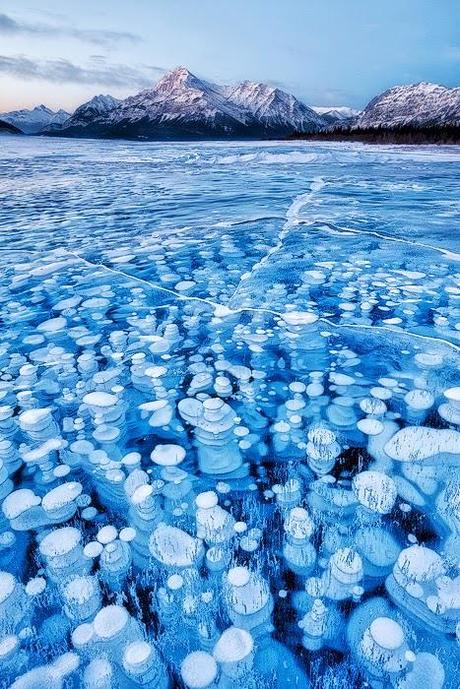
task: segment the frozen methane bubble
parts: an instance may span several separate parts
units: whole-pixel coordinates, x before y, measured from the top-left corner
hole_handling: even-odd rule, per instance
[[[64,604],[64,610],[69,619],[79,624],[93,618],[101,606],[101,593],[97,577],[77,575],[69,581],[63,586],[62,593]]]
[[[436,463],[443,462],[456,464],[457,457],[460,453],[460,432],[449,429],[438,429],[422,426],[408,426],[398,431],[385,445],[385,452],[391,458],[400,462],[423,462]]]
[[[434,403],[435,399],[433,395],[429,390],[423,389],[414,389],[405,394],[404,401],[407,406],[406,416],[409,423],[420,423],[424,420]]]
[[[58,432],[58,428],[56,423],[53,418],[51,408],[34,408],[22,412],[19,417],[19,424],[22,431],[33,441],[44,441],[57,436]]]
[[[364,434],[370,436],[375,436],[380,434],[384,430],[384,426],[382,422],[375,418],[369,417],[363,418],[365,419],[360,419],[357,423],[357,428]]]
[[[69,652],[60,656],[53,662],[47,665],[38,666],[17,678],[11,686],[11,689],[37,689],[44,686],[48,689],[61,689],[65,686],[67,677],[76,671],[80,664],[80,658],[77,653]]]
[[[229,569],[226,578],[226,589],[225,593],[228,615],[235,626],[248,630],[256,630],[259,634],[264,630],[271,628],[270,621],[273,606],[273,602],[267,582],[259,575],[243,566],[238,566]]]
[[[340,447],[336,440],[336,436],[333,431],[323,426],[319,425],[308,430],[308,441],[306,449],[308,466],[318,475],[321,476],[330,472],[334,466],[337,458],[340,453]]]
[[[460,387],[453,387],[445,390],[443,394],[447,401],[439,406],[438,411],[439,415],[448,423],[460,426]]]
[[[375,471],[365,471],[356,475],[353,480],[353,489],[360,504],[373,512],[380,514],[387,514],[391,511],[396,501],[397,495],[397,490],[394,481],[388,476],[382,473]]]
[[[91,563],[84,555],[82,544],[82,535],[79,529],[70,526],[54,530],[47,534],[39,543],[39,552],[46,564],[46,569],[51,579],[57,583],[64,583],[71,575],[87,574],[91,567]]]
[[[442,663],[435,655],[425,652],[420,652],[411,660],[413,661],[407,671],[395,684],[396,689],[420,689],[422,686],[425,689],[442,689],[445,685],[446,674]]]
[[[354,550],[349,547],[340,548],[334,552],[331,558],[327,569],[323,576],[326,596],[334,600],[343,600],[352,596],[355,588],[360,582],[363,576],[363,564],[361,556]]]
[[[83,675],[83,685],[84,689],[112,689],[113,686],[114,670],[113,666],[107,658],[97,657],[92,659],[85,669]]]
[[[182,681],[188,689],[211,689],[216,686],[215,681],[218,676],[218,666],[213,656],[206,652],[202,651],[194,651],[186,656],[181,665],[180,670]]]
[[[394,574],[396,579],[403,584],[411,583],[419,583],[433,580],[444,574],[445,566],[442,558],[436,551],[421,545],[414,545],[401,551],[400,555],[395,566]]]
[[[254,642],[252,636],[247,630],[234,627],[230,627],[222,633],[213,649],[213,655],[223,673],[228,677],[236,679],[247,677],[252,666],[253,660]]]
[[[40,510],[41,498],[30,489],[26,488],[20,488],[11,493],[3,500],[2,507],[3,514],[9,521],[12,529],[21,531],[30,529],[35,527],[38,515],[38,524],[43,524],[42,515]]]
[[[223,544],[231,539],[234,534],[234,527],[235,521],[231,514],[219,506],[217,495],[214,491],[207,491],[198,495],[195,500],[197,508],[196,517],[197,536],[211,545]]]
[[[152,644],[144,640],[138,640],[130,643],[125,647],[123,654],[123,668],[128,678],[137,684],[154,686],[160,689],[168,689],[169,685],[169,679],[165,668],[156,650]]]
[[[186,453],[185,449],[179,445],[169,444],[165,444],[163,445],[157,445],[151,453],[151,458],[154,463],[160,466],[175,466],[179,464],[184,460]]]
[[[111,654],[115,661],[121,662],[123,651],[127,644],[142,638],[142,629],[138,621],[131,617],[127,610],[123,606],[112,604],[104,607],[97,613],[92,623],[92,627],[95,635],[106,652]]]
[[[311,570],[316,560],[316,552],[314,547],[309,540],[313,533],[315,528],[314,523],[307,511],[301,507],[293,507],[287,514],[284,520],[284,529],[286,536],[286,540],[283,549],[283,554],[290,569],[298,574],[308,574]]]
[[[458,577],[451,578],[447,573],[447,565],[443,558],[435,551],[429,548],[417,544],[402,550],[394,566],[392,574],[386,579],[386,587],[389,594],[396,604],[420,620],[422,624],[437,631],[445,633],[453,633],[460,618],[460,581]]]
[[[66,521],[74,515],[77,509],[76,499],[82,494],[82,485],[78,482],[66,482],[49,491],[42,499],[42,506],[48,518],[54,521]]]
[[[56,317],[44,321],[37,326],[37,331],[49,336],[60,331],[64,330],[67,324],[67,320],[62,317]]]
[[[326,360],[327,360],[325,342],[320,334],[318,325],[318,314],[308,311],[293,311],[285,312],[282,316],[282,321],[288,335],[283,344],[288,349],[291,359],[291,366],[293,370],[300,371],[311,370],[309,371],[322,370]]]
[[[378,677],[382,677],[400,674],[408,664],[408,650],[405,640],[403,630],[399,623],[389,617],[379,617],[374,619],[365,631],[361,641],[359,651],[364,661],[370,668],[372,674]]]
[[[160,523],[153,532],[150,538],[149,546],[151,554],[157,562],[168,568],[175,569],[181,569],[195,566],[199,564],[204,553],[201,540],[193,537],[181,529],[162,523]]]
[[[125,581],[130,571],[132,561],[131,550],[128,542],[115,539],[105,544],[99,558],[100,572],[100,576],[103,582],[113,591],[120,591],[123,587]]]
[[[242,465],[242,458],[233,431],[235,424],[235,415],[231,407],[219,398],[207,398],[202,402],[195,398],[180,400],[178,407],[179,413],[194,429],[195,443],[197,448],[199,465],[201,471],[206,474],[216,475],[231,474],[238,471]]]

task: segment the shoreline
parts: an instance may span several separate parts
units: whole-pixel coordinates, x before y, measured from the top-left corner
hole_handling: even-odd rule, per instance
[[[392,130],[337,131],[304,133],[294,133],[285,137],[273,138],[255,138],[251,137],[219,138],[215,137],[191,138],[148,138],[140,137],[136,138],[124,137],[80,136],[41,134],[28,134],[21,132],[0,132],[0,138],[19,138],[23,140],[31,139],[71,141],[122,142],[141,144],[161,143],[178,145],[183,144],[216,144],[220,143],[231,144],[294,144],[298,142],[327,143],[341,143],[345,144],[358,143],[377,146],[401,145],[424,146],[460,146],[460,127],[459,131],[453,136],[438,132],[431,134],[426,134],[424,130],[409,133]]]

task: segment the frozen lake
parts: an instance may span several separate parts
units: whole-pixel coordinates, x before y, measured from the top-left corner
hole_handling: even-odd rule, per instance
[[[218,687],[456,689],[460,656],[460,192],[458,179],[460,147],[416,147],[302,143],[160,143],[3,137],[0,141],[0,501],[0,669],[2,688],[33,667],[41,684],[89,688],[145,686]],[[31,687],[26,678],[14,688]]]

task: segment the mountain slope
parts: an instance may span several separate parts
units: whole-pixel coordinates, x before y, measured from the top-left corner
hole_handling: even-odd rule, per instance
[[[0,114],[0,119],[13,125],[18,128],[23,132],[27,134],[33,134],[41,132],[45,128],[52,126],[60,126],[71,116],[63,110],[54,111],[44,105],[39,105],[32,109],[24,109]]]
[[[66,129],[74,127],[83,127],[92,123],[105,116],[111,111],[120,105],[122,101],[109,95],[104,95],[100,94],[79,106],[74,112],[72,116],[64,123],[63,128]]]
[[[271,131],[289,134],[294,131],[305,132],[319,130],[324,124],[323,119],[312,109],[300,102],[292,95],[277,88],[273,88],[263,83],[257,83],[245,81],[235,87],[226,87],[224,91],[229,101],[237,105],[244,110],[248,111],[267,132]]]
[[[396,86],[379,95],[370,102],[356,120],[353,126],[360,129],[375,128],[385,128],[390,129],[404,126],[423,127],[451,125],[460,125],[460,88],[448,88],[434,84],[423,82],[418,84],[405,86]]]
[[[23,132],[19,129],[10,123],[0,119],[0,135],[5,134],[23,134]]]

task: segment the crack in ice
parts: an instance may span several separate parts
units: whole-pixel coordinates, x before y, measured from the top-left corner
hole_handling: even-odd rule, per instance
[[[267,254],[254,264],[250,270],[246,273],[244,279],[241,278],[238,284],[230,298],[230,302],[235,297],[242,283],[247,281],[256,272],[266,264],[274,254],[278,252],[283,246],[284,241],[292,228],[301,223],[299,216],[300,210],[312,199],[315,194],[323,188],[326,184],[323,177],[318,176],[312,180],[309,191],[296,196],[286,211],[285,220],[278,235],[277,242],[267,253]]]
[[[350,234],[371,236],[388,241],[404,244],[430,250],[441,253],[449,259],[455,261],[460,261],[460,253],[454,252],[444,248],[421,242],[408,240],[403,238],[390,236],[371,230],[360,230],[346,227],[342,227],[326,221],[301,221],[297,222],[307,227],[320,228],[325,228],[338,234],[344,235],[348,233]]]
[[[184,295],[164,287],[155,284],[149,281],[110,267],[102,263],[98,263],[90,261],[73,252],[66,252],[91,267],[101,268],[113,274],[136,281],[152,289],[167,293],[173,296],[178,300],[183,301],[194,301],[203,303],[209,306],[213,309],[215,316],[222,318],[239,314],[244,312],[261,313],[265,313],[283,319],[287,312],[280,312],[264,307],[253,307],[243,306],[235,308],[230,308],[224,304],[205,298],[188,295]],[[443,345],[460,354],[460,346],[442,338],[414,333],[411,331],[407,331],[389,328],[382,326],[362,324],[345,324],[335,323],[326,317],[319,316],[318,320],[332,328],[340,329],[369,330],[390,334],[394,336],[400,335],[431,343],[435,343],[439,345]],[[161,305],[162,308],[168,305]]]

